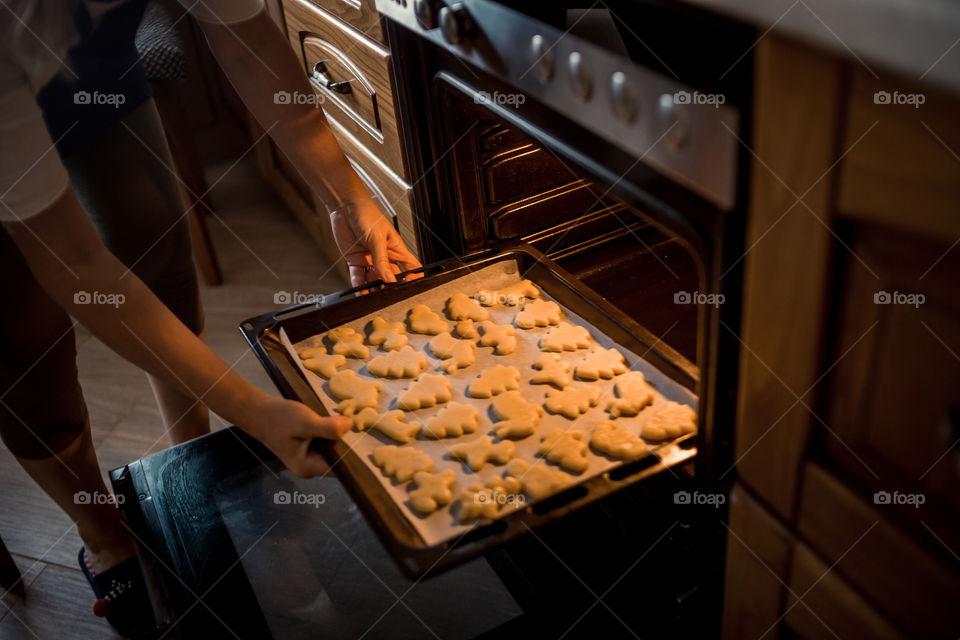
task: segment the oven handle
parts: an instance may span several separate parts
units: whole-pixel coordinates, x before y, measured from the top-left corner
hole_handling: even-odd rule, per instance
[[[348,94],[352,92],[352,88],[349,80],[335,81],[330,78],[324,61],[320,60],[315,63],[310,77],[322,87],[340,94]]]

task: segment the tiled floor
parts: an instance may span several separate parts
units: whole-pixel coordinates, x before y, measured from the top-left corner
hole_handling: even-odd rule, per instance
[[[220,221],[212,217],[209,224],[226,282],[219,287],[203,287],[207,340],[213,349],[239,372],[260,387],[274,394],[274,387],[237,332],[239,321],[275,308],[274,295],[277,290],[325,293],[347,286],[283,205],[260,180],[252,162],[244,161],[227,171],[229,164],[215,169],[209,177],[212,184],[225,173],[212,192]],[[0,601],[0,638],[113,638],[109,625],[91,614],[93,596],[75,561],[81,542],[69,519],[44,495],[0,444],[0,534],[25,576],[26,597],[4,594]],[[103,472],[169,446],[146,377],[80,327],[77,333],[80,377],[90,412],[95,443]],[[220,428],[222,423],[214,417],[213,428]]]

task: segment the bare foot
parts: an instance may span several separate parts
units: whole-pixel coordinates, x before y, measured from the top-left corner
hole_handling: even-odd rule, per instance
[[[91,546],[85,544],[85,554],[88,565],[94,573],[100,573],[116,566],[135,555],[135,549],[132,540],[128,538],[126,540],[116,543],[102,545],[97,551],[93,551]]]

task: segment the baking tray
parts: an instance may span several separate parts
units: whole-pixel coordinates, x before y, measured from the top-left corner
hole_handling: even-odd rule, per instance
[[[421,268],[425,277],[380,288],[377,282],[343,291],[244,321],[239,329],[283,396],[301,401],[323,415],[328,413],[279,338],[281,328],[294,343],[417,295],[469,273],[501,261],[514,262],[521,273],[565,307],[575,311],[624,348],[643,355],[643,359],[666,376],[693,392],[697,389],[698,373],[695,366],[535,249],[521,242],[490,249]],[[349,493],[358,504],[403,572],[412,579],[449,569],[529,531],[553,522],[610,494],[692,459],[696,454],[696,433],[657,447],[653,454],[583,481],[551,497],[477,527],[451,541],[427,545],[365,462],[342,441],[316,440],[313,446],[324,455]],[[374,288],[368,295],[355,295]]]

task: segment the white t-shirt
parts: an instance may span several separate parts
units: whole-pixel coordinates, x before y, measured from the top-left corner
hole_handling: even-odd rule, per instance
[[[43,211],[59,198],[68,187],[69,180],[44,121],[42,113],[35,100],[35,95],[48,78],[31,78],[21,61],[9,48],[14,45],[8,37],[0,46],[0,222],[21,221]],[[263,8],[262,0],[181,0],[181,4],[198,20],[214,23],[235,24],[252,18]],[[6,14],[9,20],[15,20],[8,10]],[[102,12],[102,4],[94,14]],[[6,32],[8,24],[0,24]],[[64,57],[65,51],[57,54]]]

